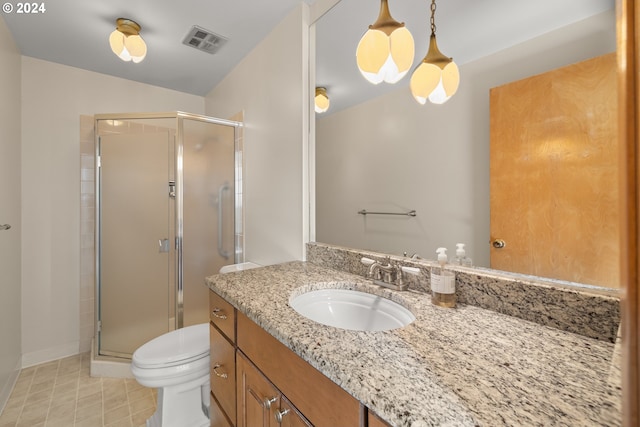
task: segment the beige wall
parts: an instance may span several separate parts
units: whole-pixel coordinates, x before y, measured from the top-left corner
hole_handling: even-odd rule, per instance
[[[20,54],[2,18],[0,18],[0,181],[0,224],[10,224],[12,228],[5,231],[0,231],[0,411],[4,407],[20,367],[21,345],[21,316],[20,312],[21,252],[21,214],[20,191],[21,187],[20,164],[20,140],[21,136],[20,123],[20,92],[21,70]]]
[[[475,265],[489,266],[489,88],[615,50],[615,13],[610,11],[460,67],[461,81],[458,93],[445,104],[420,106],[412,97],[407,86],[379,98],[345,110],[316,119],[316,241],[398,254],[415,252],[434,260],[436,247],[445,246],[453,256],[456,242],[464,242]],[[416,209],[417,217],[364,216],[356,214],[361,209],[397,212]]]
[[[308,234],[308,204],[305,198],[307,185],[306,160],[307,153],[309,93],[308,72],[308,6],[301,3],[218,85],[206,97],[206,115],[227,118],[240,111],[244,112],[244,138],[245,174],[244,179],[245,235],[245,249],[246,259],[264,265],[304,258],[304,242]]]
[[[22,61],[22,251],[23,257],[22,280],[22,339],[23,367],[87,350],[86,343],[80,344],[80,330],[92,319],[84,318],[81,322],[79,308],[81,294],[86,295],[88,284],[83,277],[81,288],[80,256],[92,257],[93,253],[82,253],[80,243],[80,115],[91,115],[99,113],[180,110],[198,113],[204,113],[204,98],[23,56]]]

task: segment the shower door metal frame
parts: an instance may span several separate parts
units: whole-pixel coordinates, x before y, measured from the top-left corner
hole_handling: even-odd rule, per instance
[[[118,113],[98,114],[94,115],[95,142],[95,248],[95,290],[96,294],[95,303],[95,355],[101,356],[99,338],[101,330],[100,320],[101,316],[100,309],[101,274],[100,255],[101,247],[100,226],[101,222],[100,189],[101,184],[99,168],[100,160],[100,149],[98,129],[98,122],[103,120],[124,121],[152,119],[176,119],[175,163],[175,254],[175,269],[176,273],[175,282],[176,289],[175,300],[175,328],[182,328],[184,324],[184,279],[182,246],[184,229],[183,212],[184,171],[183,167],[184,151],[184,127],[183,123],[185,119],[226,126],[234,127],[234,179],[237,186],[241,181],[238,171],[239,156],[242,150],[239,143],[239,129],[243,127],[243,123],[238,121],[217,118],[191,113],[178,111],[159,113]],[[234,246],[233,257],[234,263],[242,262],[244,245],[235,236],[243,230],[237,230],[237,218],[242,205],[241,200],[242,192],[234,191]],[[118,357],[127,357],[125,356],[112,355]]]

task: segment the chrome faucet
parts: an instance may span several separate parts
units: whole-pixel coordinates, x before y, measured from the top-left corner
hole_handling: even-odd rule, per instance
[[[391,262],[388,256],[383,263],[367,258],[362,258],[361,262],[366,265],[369,265],[367,276],[373,280],[374,284],[395,290],[403,291],[407,289],[408,285],[404,283],[403,276],[403,271],[401,266]]]

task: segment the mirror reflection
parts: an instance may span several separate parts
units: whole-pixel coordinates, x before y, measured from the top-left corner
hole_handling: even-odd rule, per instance
[[[494,234],[491,200],[502,191],[491,183],[492,135],[490,90],[537,76],[616,51],[614,1],[518,2],[499,0],[476,2],[458,0],[439,3],[436,15],[438,46],[455,60],[460,69],[460,85],[456,94],[443,105],[418,105],[409,92],[407,76],[396,84],[369,84],[358,71],[355,60],[356,46],[361,36],[378,15],[380,5],[357,0],[343,0],[316,22],[316,85],[325,87],[331,103],[328,112],[316,115],[316,241],[389,253],[434,259],[437,247],[447,247],[450,259],[455,255],[456,243],[464,243],[474,265],[617,288],[617,228],[606,229],[611,238],[597,246],[589,262],[614,265],[613,272],[589,277],[582,274],[569,279],[552,269],[522,270],[516,261],[512,266],[496,265],[493,243],[502,237]],[[536,241],[554,265],[576,260],[585,236],[618,220],[610,217],[593,218],[586,230],[550,233],[558,239],[544,241],[538,229],[532,229],[525,214],[511,210],[512,193],[500,211],[518,232],[518,240],[507,241],[505,249]],[[429,1],[389,2],[390,14],[413,33],[416,49],[414,68],[426,53],[429,34]],[[542,120],[574,124],[573,112],[560,110],[555,118],[540,119],[537,113],[557,104],[552,97],[533,107],[527,103],[533,95],[519,94],[507,104],[527,107],[520,119],[525,130]],[[556,178],[547,189],[533,181],[520,183],[522,190],[541,189],[531,207],[553,202],[562,204],[568,197],[550,197],[562,178]],[[615,163],[609,166],[606,194],[586,194],[585,199],[601,199],[612,205],[617,203]],[[614,153],[617,142],[614,137],[606,147],[574,151],[573,160]],[[530,213],[557,231],[575,221]],[[602,107],[589,112],[615,123],[615,111]],[[401,214],[415,211],[416,215],[361,215],[361,211]],[[548,151],[547,158],[563,150],[571,154],[571,144],[564,144],[564,148]],[[563,97],[580,103],[586,97],[573,93]],[[585,170],[579,162],[574,164],[574,177]],[[577,272],[583,269],[575,262],[570,269]],[[506,163],[518,170],[517,161]],[[591,130],[582,135],[592,140]],[[509,125],[515,118],[501,121]]]

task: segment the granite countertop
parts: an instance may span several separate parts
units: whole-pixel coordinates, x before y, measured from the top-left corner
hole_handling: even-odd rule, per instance
[[[213,275],[206,279],[207,286],[390,424],[396,426],[621,426],[620,361],[614,344],[555,329],[469,305],[459,305],[454,310],[432,306],[429,294],[414,291],[396,292],[376,286],[363,277],[302,262],[292,262],[233,273]],[[409,308],[417,318],[412,324],[396,330],[376,332],[351,331],[318,324],[297,313],[288,304],[290,296],[321,288],[359,289],[387,297]]]

